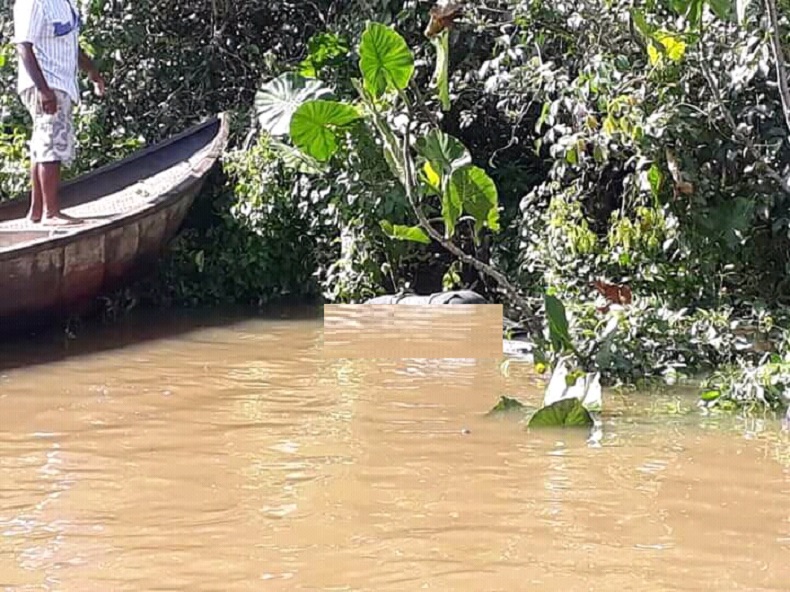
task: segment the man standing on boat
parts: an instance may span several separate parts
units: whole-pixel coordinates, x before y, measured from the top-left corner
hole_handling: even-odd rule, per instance
[[[79,42],[81,19],[71,0],[16,0],[14,8],[14,40],[18,49],[18,91],[33,120],[30,144],[32,193],[28,220],[53,224],[71,224],[81,222],[61,212],[59,201],[60,175],[61,165],[71,166],[76,154],[76,142],[73,117],[73,107],[80,99],[77,76],[79,69],[87,72],[97,94],[103,97],[105,83],[94,64],[81,48]]]

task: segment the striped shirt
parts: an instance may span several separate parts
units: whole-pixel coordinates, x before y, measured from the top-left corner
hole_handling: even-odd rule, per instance
[[[16,0],[14,7],[14,43],[31,43],[45,80],[51,89],[66,92],[75,103],[79,103],[79,92],[77,80],[78,71],[79,35],[81,20],[78,12],[73,6],[70,0]],[[17,91],[21,93],[36,86],[20,59],[18,63],[18,78]]]

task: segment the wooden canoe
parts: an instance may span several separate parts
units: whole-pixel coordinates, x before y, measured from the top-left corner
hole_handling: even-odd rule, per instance
[[[102,294],[121,287],[152,267],[177,232],[207,176],[224,151],[228,138],[228,121],[224,113],[166,140],[143,149],[126,158],[64,183],[61,192],[61,199],[65,212],[86,221],[76,226],[51,228],[28,222],[25,217],[29,202],[29,194],[0,204],[0,336],[11,329],[52,322],[54,318],[85,311]]]

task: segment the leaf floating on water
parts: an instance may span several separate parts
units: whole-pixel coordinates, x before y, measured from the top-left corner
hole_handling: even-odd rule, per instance
[[[550,427],[581,427],[588,428],[594,426],[594,421],[592,417],[582,404],[579,399],[574,398],[572,399],[564,399],[552,404],[537,411],[530,420],[528,426],[529,428]]]
[[[522,410],[526,407],[521,402],[516,399],[505,396],[502,396],[496,406],[491,409],[486,416],[489,416],[511,412],[517,410]]]

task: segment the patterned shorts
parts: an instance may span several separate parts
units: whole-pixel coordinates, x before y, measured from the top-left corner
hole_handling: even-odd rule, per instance
[[[46,114],[41,107],[38,90],[30,89],[22,93],[21,98],[33,120],[33,128],[30,143],[30,155],[33,163],[59,162],[68,167],[73,164],[76,154],[76,142],[73,117],[73,106],[72,101],[68,94],[59,90],[54,90],[58,103],[58,108],[56,114]]]

